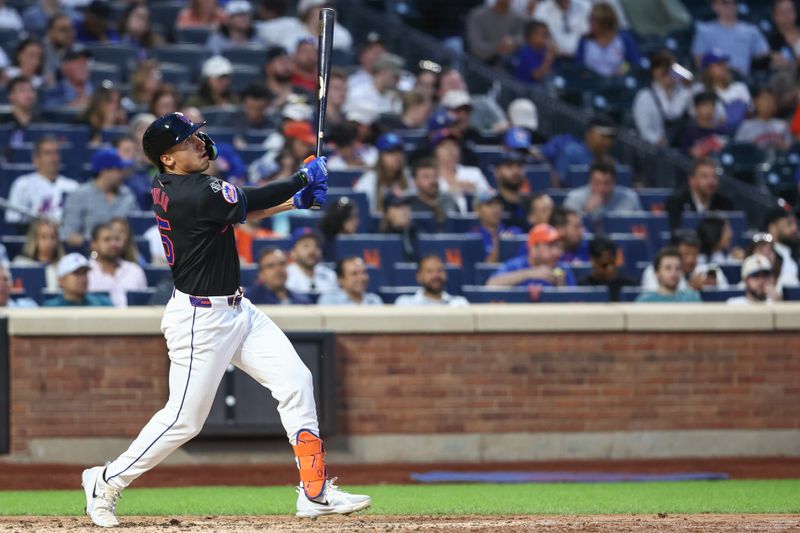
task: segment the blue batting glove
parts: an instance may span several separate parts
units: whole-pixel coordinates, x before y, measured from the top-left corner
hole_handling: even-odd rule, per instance
[[[293,196],[293,204],[296,209],[308,209],[312,207],[314,200],[313,187],[310,185],[305,187]]]
[[[306,166],[302,167],[299,171],[304,173],[308,181],[307,185],[324,184],[326,188],[328,179],[327,160],[328,159],[324,156],[316,158],[309,158],[305,160]]]

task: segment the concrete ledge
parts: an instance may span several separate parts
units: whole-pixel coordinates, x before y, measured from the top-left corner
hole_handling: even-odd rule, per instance
[[[800,457],[800,430],[688,430],[682,431],[603,432],[587,433],[549,433],[451,434],[393,434],[358,436],[331,436],[324,439],[330,464],[422,463],[445,462],[493,462],[561,460],[735,457]],[[199,440],[189,443],[172,454],[164,464],[286,464],[291,462],[292,454],[287,442],[258,440],[245,443],[222,443],[213,447]],[[78,464],[92,464],[115,457],[127,448],[131,439],[115,438],[32,439],[29,457],[8,456],[8,460]]]
[[[376,307],[304,307],[266,306],[261,308],[278,326],[288,331],[328,330],[337,333],[406,333],[577,332],[678,332],[773,331],[800,330],[800,303],[781,303],[768,306],[729,306],[722,304],[583,304],[477,305],[457,309],[422,307],[418,308]],[[136,307],[126,309],[100,308],[68,309],[63,308],[3,309],[1,315],[9,317],[9,332],[11,336],[79,336],[160,335],[161,307]]]

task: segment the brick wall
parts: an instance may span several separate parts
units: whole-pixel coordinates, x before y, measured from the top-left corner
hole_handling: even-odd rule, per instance
[[[365,435],[387,433],[430,434],[453,433],[623,431],[687,429],[800,429],[800,335],[775,331],[743,333],[634,333],[337,335],[338,426],[340,433]],[[48,437],[133,437],[166,399],[168,362],[163,338],[154,336],[113,337],[14,337],[11,341],[12,453],[25,453],[28,439]]]

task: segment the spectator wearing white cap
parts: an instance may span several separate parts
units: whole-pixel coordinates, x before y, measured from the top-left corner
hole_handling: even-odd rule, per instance
[[[376,62],[374,66],[375,71],[373,75],[371,84],[363,84],[349,91],[345,105],[345,112],[355,106],[369,106],[379,114],[388,113],[399,114],[402,110],[402,105],[396,90],[397,84],[405,64],[402,58],[394,54],[384,53]]]
[[[330,0],[300,0],[297,4],[297,12],[296,17],[281,17],[258,24],[257,29],[260,39],[268,46],[281,46],[292,54],[300,40],[306,37],[313,37],[317,39],[319,23],[319,11],[325,7],[333,7],[334,2]],[[352,36],[348,30],[337,21],[334,28],[333,49],[350,50],[353,44]]]
[[[465,142],[480,143],[482,138],[480,133],[472,124],[472,117],[474,108],[472,96],[465,90],[451,90],[444,94],[441,101],[442,106],[446,109],[452,119],[452,123],[448,127],[455,133]]]
[[[222,56],[213,56],[204,62],[202,68],[202,81],[197,92],[187,101],[187,106],[194,107],[222,106],[231,107],[237,105],[237,99],[231,88],[231,76],[233,72],[233,65],[228,59]]]
[[[42,305],[46,307],[55,307],[98,306],[109,307],[113,305],[108,296],[100,294],[89,294],[88,289],[88,283],[89,261],[79,253],[70,253],[63,257],[58,264],[57,271],[62,294],[56,297],[46,300]]]
[[[224,50],[254,46],[261,44],[254,26],[252,14],[253,8],[248,0],[231,0],[224,6],[222,22],[218,29],[210,34],[205,47],[210,50],[212,54],[221,54]]]
[[[735,305],[768,304],[774,303],[769,294],[774,290],[772,276],[772,265],[769,259],[757,253],[746,258],[743,262],[741,268],[741,272],[742,282],[744,286],[745,295],[728,299],[726,303]]]

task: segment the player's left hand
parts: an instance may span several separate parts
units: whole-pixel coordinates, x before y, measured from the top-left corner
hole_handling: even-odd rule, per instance
[[[311,156],[304,161],[305,166],[298,171],[301,172],[307,177],[308,185],[324,185],[327,190],[328,173],[327,166],[327,156],[317,157]]]
[[[327,181],[326,183],[309,185],[294,195],[293,200],[293,204],[296,209],[308,209],[323,206],[327,199]]]

